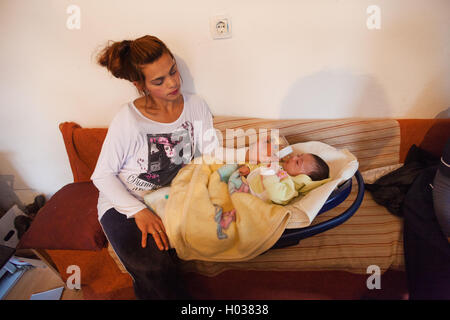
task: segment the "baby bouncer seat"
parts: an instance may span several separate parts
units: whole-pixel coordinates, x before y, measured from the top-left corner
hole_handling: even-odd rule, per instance
[[[302,228],[290,229],[286,229],[280,238],[272,248],[281,248],[298,244],[301,240],[315,235],[336,227],[343,223],[356,213],[362,202],[365,190],[363,178],[358,170],[354,176],[358,185],[358,190],[356,198],[350,207],[346,209],[343,213],[335,217],[317,224]],[[337,206],[345,200],[349,195],[352,189],[352,177],[339,186],[332,192],[319,212],[318,215],[327,211]]]

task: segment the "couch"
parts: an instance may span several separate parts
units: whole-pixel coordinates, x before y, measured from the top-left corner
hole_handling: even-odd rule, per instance
[[[197,295],[193,294],[193,298],[286,298],[274,293],[275,289],[283,290],[283,286],[289,290],[304,293],[290,296],[294,298],[360,298],[361,288],[366,286],[367,267],[377,265],[383,274],[390,275],[392,284],[398,277],[404,290],[404,265],[402,227],[402,218],[393,215],[376,203],[367,191],[363,201],[357,212],[346,222],[332,229],[301,241],[295,245],[279,249],[273,249],[251,260],[243,262],[221,263],[198,261],[180,261],[180,267],[193,291],[204,291]],[[84,128],[73,122],[66,122],[59,125],[67,152],[74,181],[58,190],[38,213],[33,223],[19,243],[18,249],[32,249],[53,268],[58,271],[64,281],[68,280],[67,266],[76,265],[81,268],[81,283],[85,299],[134,299],[132,280],[109,245],[97,218],[96,207],[98,192],[90,180],[108,128]],[[450,133],[450,119],[383,119],[283,120],[217,116],[213,118],[215,128],[222,131],[225,144],[227,128],[240,129],[278,128],[291,144],[306,141],[321,141],[337,148],[346,148],[358,158],[363,177],[379,176],[400,166],[411,146],[415,144],[437,156],[441,154],[444,144]],[[313,224],[329,219],[344,211],[356,197],[355,186],[347,199],[337,207],[318,216]],[[245,281],[256,288],[249,290],[223,289],[232,282],[244,286]],[[351,281],[356,281],[360,289],[359,293],[343,294],[350,289]],[[215,295],[215,290],[223,293]],[[310,292],[317,293],[311,297]]]

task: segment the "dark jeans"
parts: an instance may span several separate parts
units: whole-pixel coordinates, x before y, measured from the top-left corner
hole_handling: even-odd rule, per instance
[[[187,297],[177,269],[177,258],[175,250],[163,251],[159,250],[152,236],[148,234],[147,247],[142,249],[141,242],[142,235],[133,218],[129,219],[124,215],[112,208],[103,215],[100,222],[108,240],[127,271],[132,276],[135,293],[138,299],[186,299]]]

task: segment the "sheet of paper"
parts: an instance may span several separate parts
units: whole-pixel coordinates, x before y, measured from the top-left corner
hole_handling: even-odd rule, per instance
[[[34,293],[36,294],[31,295],[30,300],[60,300],[64,287],[60,287],[55,289],[54,289],[39,293]]]

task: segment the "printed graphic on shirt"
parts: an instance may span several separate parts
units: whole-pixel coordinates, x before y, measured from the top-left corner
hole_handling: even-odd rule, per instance
[[[142,188],[143,183],[150,187],[149,189],[159,188],[169,184],[183,166],[191,161],[193,156],[193,147],[194,135],[192,123],[187,121],[172,133],[164,134],[147,134],[148,153],[147,166],[147,171],[142,173],[137,177]],[[143,168],[143,163],[139,163],[140,167]]]

